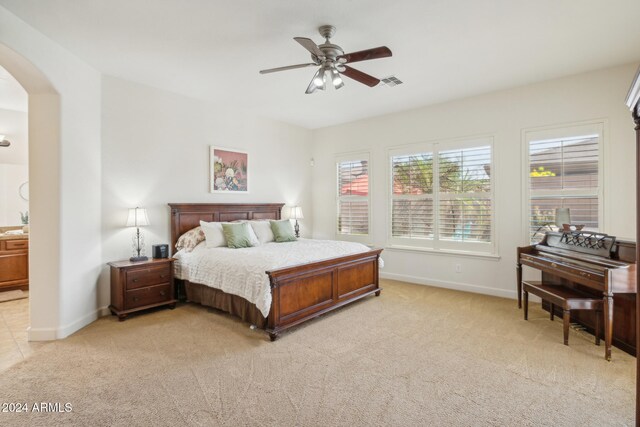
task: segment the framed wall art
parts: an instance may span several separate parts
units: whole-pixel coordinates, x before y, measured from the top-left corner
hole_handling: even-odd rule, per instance
[[[248,175],[249,169],[247,152],[237,150],[211,146],[210,149],[210,192],[215,193],[248,193]]]

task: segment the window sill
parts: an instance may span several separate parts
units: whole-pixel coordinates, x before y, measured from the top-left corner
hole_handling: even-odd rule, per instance
[[[465,251],[459,250],[426,248],[400,245],[386,245],[385,250],[405,252],[419,252],[437,255],[454,256],[458,256],[476,258],[482,258],[494,261],[498,261],[501,259],[501,255],[482,252]]]
[[[363,244],[367,246],[371,246],[372,245],[372,241],[371,240],[370,235],[354,235],[340,234],[336,234],[333,239],[333,240],[344,241],[355,242]]]

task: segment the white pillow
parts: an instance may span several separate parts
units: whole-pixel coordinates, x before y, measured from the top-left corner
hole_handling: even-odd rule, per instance
[[[217,222],[208,222],[200,221],[200,225],[205,235],[205,243],[207,248],[222,247],[226,247],[227,243],[224,235],[221,223]]]
[[[260,244],[264,244],[269,242],[273,242],[275,239],[269,220],[263,221],[251,221],[249,222],[256,236],[260,243]]]
[[[262,243],[255,232],[255,230],[250,225],[249,230],[249,232],[250,242],[252,246],[258,246]]]

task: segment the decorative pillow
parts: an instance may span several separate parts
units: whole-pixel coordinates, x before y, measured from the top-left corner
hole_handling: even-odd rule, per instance
[[[271,227],[276,242],[287,242],[296,241],[297,239],[295,236],[293,227],[288,219],[276,221],[271,219],[270,223]]]
[[[207,248],[219,247],[228,246],[222,229],[222,224],[218,222],[208,222],[200,221],[200,226],[201,226],[206,238],[205,243]]]
[[[257,221],[250,221],[249,223],[257,238],[260,244],[264,244],[275,240],[275,237],[271,228],[270,220],[264,220],[260,221],[256,220]]]
[[[181,235],[176,244],[176,249],[179,250],[183,249],[187,252],[191,252],[198,244],[205,240],[205,235],[202,227],[198,226],[198,227],[192,229]]]
[[[250,226],[246,221],[241,223],[222,223],[223,232],[227,242],[227,246],[230,248],[245,248],[253,246],[252,243],[251,232],[252,230]]]
[[[262,243],[258,237],[255,231],[251,226],[251,222],[250,222],[246,220],[235,220],[231,222],[234,223],[247,223],[250,225],[249,230],[249,235],[252,247],[254,246],[258,246]]]

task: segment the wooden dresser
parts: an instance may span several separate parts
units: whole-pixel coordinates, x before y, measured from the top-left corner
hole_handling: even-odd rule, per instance
[[[174,297],[174,287],[173,264],[174,259],[170,258],[152,259],[140,262],[122,261],[109,263],[111,276],[111,304],[109,308],[113,314],[118,316],[120,321],[124,320],[129,314],[151,308],[166,305],[173,309],[177,301]]]
[[[28,290],[29,280],[29,240],[22,234],[17,236],[2,236],[0,239],[0,291],[19,289],[24,290]]]

